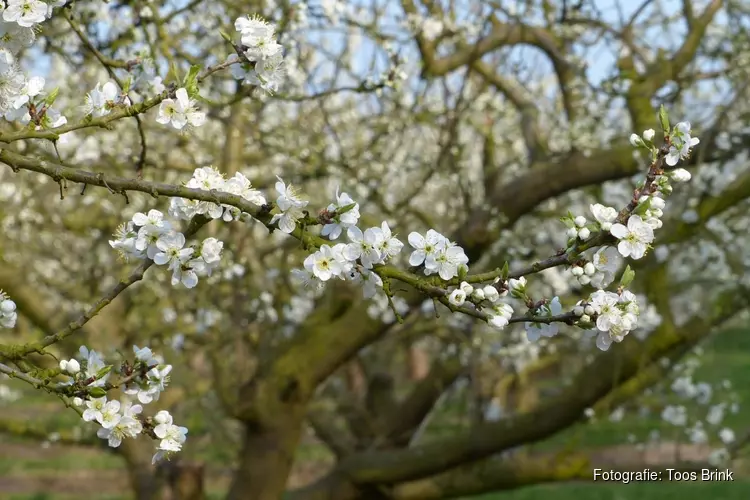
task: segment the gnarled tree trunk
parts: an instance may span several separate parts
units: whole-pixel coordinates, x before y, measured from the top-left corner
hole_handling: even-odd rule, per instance
[[[292,406],[274,422],[265,422],[260,425],[253,423],[245,423],[245,435],[238,468],[235,472],[227,500],[280,500],[283,496],[294,459],[294,455],[299,443],[304,423],[305,405],[296,404]]]

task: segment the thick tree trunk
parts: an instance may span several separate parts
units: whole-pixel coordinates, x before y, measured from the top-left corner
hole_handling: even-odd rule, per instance
[[[240,457],[240,464],[234,475],[227,500],[280,500],[283,496],[294,459],[294,454],[299,442],[303,426],[303,412],[293,411],[294,415],[287,414],[279,417],[279,424],[269,428],[246,425],[244,442]]]
[[[127,463],[128,474],[133,492],[135,500],[157,500],[160,495],[160,482],[155,473],[155,469],[151,464],[151,455],[146,452],[142,443],[135,440],[123,440],[122,444],[117,450]]]

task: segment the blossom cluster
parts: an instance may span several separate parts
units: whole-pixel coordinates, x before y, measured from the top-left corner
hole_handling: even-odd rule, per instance
[[[188,126],[198,127],[205,123],[206,117],[205,113],[198,111],[195,100],[189,97],[188,92],[185,88],[178,88],[175,92],[175,97],[162,100],[160,104],[156,121],[161,124],[166,125],[171,123],[172,127],[178,130],[181,130]]]
[[[83,420],[87,422],[96,422],[101,426],[97,432],[97,436],[108,441],[109,447],[119,447],[123,439],[136,437],[143,432],[146,426],[160,441],[153,459],[156,462],[180,450],[186,439],[187,429],[173,424],[172,416],[167,411],[159,411],[153,419],[147,419],[141,416],[143,405],[157,400],[168,384],[172,365],[165,364],[146,347],[141,348],[133,346],[135,360],[133,366],[125,363],[120,370],[125,379],[123,390],[126,397],[122,400],[108,400],[105,389],[113,367],[106,364],[97,352],[82,345],[79,351],[80,361],[74,358],[61,360],[59,364],[61,372],[71,378],[64,385],[79,387],[88,395],[84,398],[77,396],[73,398],[73,403],[79,407],[85,407],[82,413]],[[134,404],[129,396],[135,396],[140,404]]]
[[[408,242],[414,249],[409,258],[409,265],[414,266],[423,266],[425,275],[438,274],[442,280],[449,280],[457,276],[460,270],[468,273],[468,258],[462,248],[435,230],[429,229],[424,236],[416,232],[409,233]]]
[[[173,229],[169,221],[164,219],[164,214],[158,210],[152,209],[147,214],[137,213],[126,223],[120,226],[115,234],[115,239],[109,241],[110,246],[119,252],[124,259],[150,259],[157,265],[165,265],[172,273],[171,284],[175,286],[181,283],[187,288],[195,288],[200,276],[210,276],[220,263],[223,242],[212,237],[204,239],[200,245],[185,247],[186,239],[184,234]]]
[[[0,327],[7,328],[14,328],[17,319],[16,304],[0,289]]]
[[[323,244],[316,252],[307,256],[304,262],[304,271],[298,270],[297,273],[305,273],[324,282],[334,277],[341,279],[347,279],[363,286],[363,293],[366,298],[372,298],[376,293],[378,288],[383,286],[382,278],[371,270],[375,264],[384,264],[389,259],[399,253],[403,246],[402,242],[393,236],[387,222],[383,221],[380,227],[367,228],[364,232],[356,226],[350,226],[347,230],[347,237],[350,243],[339,243],[333,246]]]
[[[513,313],[512,307],[508,304],[499,301],[500,298],[506,296],[508,292],[507,290],[499,291],[495,284],[489,284],[482,287],[474,287],[465,281],[460,283],[459,287],[453,290],[448,297],[449,303],[460,308],[468,302],[486,313],[488,324],[498,329],[502,329],[509,324],[509,321]]]
[[[612,342],[620,342],[637,324],[639,309],[635,295],[625,289],[635,274],[627,268],[616,293],[605,291],[615,278],[623,257],[642,258],[654,238],[654,230],[660,228],[666,196],[671,193],[670,180],[687,180],[689,173],[678,169],[670,173],[658,171],[636,190],[636,203],[621,212],[601,204],[589,205],[594,221],[570,214],[561,220],[568,226],[569,250],[574,250],[579,242],[587,242],[596,231],[598,235],[609,235],[617,240],[617,247],[603,245],[587,258],[583,256],[571,265],[571,271],[581,285],[594,285],[598,290],[576,305],[567,321],[577,316],[575,323],[583,329],[595,325],[596,345],[603,350],[608,349]],[[362,230],[357,225],[360,218],[359,205],[348,194],[337,189],[334,201],[320,213],[316,222],[323,224],[321,235],[333,241],[346,232],[348,243],[322,244],[303,261],[304,268],[292,271],[303,283],[318,287],[334,277],[362,284],[366,298],[372,298],[384,284],[376,266],[383,265],[401,252],[404,244],[392,234],[387,222]],[[199,275],[209,275],[218,262],[223,244],[210,237],[199,248],[185,247],[185,237],[166,223],[161,212],[153,210],[148,215],[138,214],[119,231],[117,239],[109,243],[127,256],[152,259],[157,265],[166,265],[173,272],[172,285],[182,282],[188,289],[196,286]],[[529,341],[556,336],[563,309],[558,297],[533,301],[526,292],[526,278],[521,276],[501,282],[498,276],[492,284],[475,287],[463,279],[459,287],[445,293],[447,303],[458,309],[468,301],[494,327],[502,329],[511,322],[512,306],[497,301],[509,292],[511,297],[524,301],[532,316],[525,324]],[[468,274],[468,258],[462,248],[432,228],[423,235],[417,232],[410,233],[407,240],[413,249],[408,260],[410,265],[446,281]],[[185,187],[235,194],[260,207],[268,208],[265,197],[240,173],[227,180],[213,167],[198,168]],[[302,199],[294,187],[277,176],[275,210],[268,224],[287,234],[293,233],[301,222],[305,230],[308,201]],[[189,219],[197,215],[228,221],[239,219],[245,214],[239,209],[219,202],[190,200],[175,196],[170,202],[170,214],[180,219]],[[254,44],[259,51],[253,57],[261,57],[266,43],[276,42],[265,37],[268,27],[255,18],[237,24],[247,46]],[[698,139],[690,137],[690,124],[681,123],[674,127],[672,147],[682,147],[680,141],[694,145]],[[633,144],[639,147],[653,139],[653,131],[647,131]]]
[[[626,334],[637,326],[638,307],[635,296],[622,287],[628,283],[622,283],[617,293],[603,291],[613,282],[624,258],[641,259],[646,253],[655,237],[654,231],[662,227],[662,218],[666,205],[665,198],[672,193],[671,181],[684,182],[690,179],[690,173],[681,168],[668,172],[662,172],[655,176],[649,185],[643,184],[637,189],[638,196],[633,210],[619,213],[615,208],[596,203],[589,206],[595,221],[590,222],[583,216],[574,217],[571,213],[562,219],[568,228],[569,245],[575,245],[578,240],[587,241],[595,231],[610,235],[618,241],[616,247],[606,246],[599,248],[590,259],[582,259],[571,266],[571,272],[581,285],[591,285],[598,289],[587,301],[580,302],[573,310],[582,325],[593,321],[598,332],[596,346],[606,351],[613,342],[621,342]],[[680,122],[671,130],[669,148],[664,160],[670,167],[689,155],[691,147],[699,143],[699,139],[691,136],[691,128],[689,122]],[[629,140],[634,147],[649,149],[657,157],[660,151],[652,143],[656,131],[649,129],[640,136],[633,134]]]
[[[581,323],[585,324],[593,322],[596,328],[590,332],[596,336],[596,346],[602,350],[608,350],[612,342],[621,342],[630,331],[636,328],[639,312],[636,296],[628,290],[620,289],[616,292],[611,292],[600,289],[590,295],[587,300],[578,302],[573,310]]]
[[[108,115],[115,106],[119,104],[131,105],[130,100],[126,95],[120,95],[117,86],[114,82],[108,81],[102,86],[99,82],[95,87],[86,97],[86,103],[84,107],[85,113],[95,118]]]
[[[259,207],[266,204],[266,199],[259,191],[253,188],[251,183],[244,174],[238,172],[231,178],[225,179],[222,173],[212,167],[200,167],[195,170],[191,179],[184,186],[189,188],[223,192],[236,195]],[[177,197],[172,197],[170,202],[169,214],[177,219],[188,220],[199,214],[212,219],[221,219],[227,222],[240,219],[242,212],[235,207],[212,202],[193,200]]]
[[[287,185],[280,177],[277,177],[278,181],[274,184],[278,195],[276,202],[276,206],[279,212],[274,214],[270,222],[272,224],[277,224],[277,227],[284,233],[291,234],[296,227],[297,223],[304,215],[303,209],[307,206],[309,202],[300,198],[296,190],[291,184]]]
[[[53,8],[63,6],[67,0],[44,2],[37,0],[8,0],[3,11],[0,26],[0,113],[9,121],[19,121],[24,125],[33,121],[36,128],[57,128],[67,123],[67,118],[52,107],[56,96],[56,90],[47,95],[44,91],[45,79],[38,76],[27,78],[16,61],[17,53],[35,42],[35,26],[51,16]],[[237,18],[235,26],[241,35],[243,63],[233,54],[227,63],[214,68],[210,73],[230,65],[233,76],[253,85],[257,85],[270,92],[277,91],[283,79],[285,72],[282,48],[276,41],[274,26],[257,16]],[[197,108],[197,72],[191,70],[180,87],[173,91],[159,103],[156,121],[179,130],[204,125],[207,116]],[[115,82],[98,83],[87,95],[83,109],[86,115],[95,118],[106,116],[118,106],[130,106],[132,102],[126,91],[135,87],[140,77],[129,81],[128,88],[119,89]],[[165,89],[160,77],[154,77],[149,82],[150,89],[162,93]],[[146,60],[135,66],[147,66]]]
[[[36,76],[28,78],[24,73],[16,58],[21,50],[32,45],[36,38],[37,24],[43,22],[52,15],[53,8],[63,6],[66,0],[58,0],[48,3],[37,0],[7,0],[0,22],[0,112],[9,122],[18,120],[25,125],[31,121],[30,107],[34,105],[40,112],[34,117],[36,126],[55,127],[65,124],[68,120],[56,110],[51,108],[52,102],[45,102],[43,91],[45,83],[44,78]]]
[[[274,26],[258,16],[247,16],[236,19],[235,28],[241,37],[241,53],[244,60],[240,60],[237,54],[232,54],[228,60],[232,64],[231,71],[235,79],[240,80],[247,84],[259,86],[270,93],[277,92],[285,76],[285,68],[282,47],[276,40],[276,31]]]

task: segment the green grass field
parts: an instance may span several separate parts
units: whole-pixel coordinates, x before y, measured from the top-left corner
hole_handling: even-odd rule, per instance
[[[39,443],[0,435],[0,500],[71,500],[75,499],[130,500],[130,496],[121,459],[115,455],[89,448],[54,445],[43,449]],[[750,475],[730,483],[717,482],[675,483],[666,482],[621,484],[617,483],[589,483],[582,481],[567,484],[535,486],[513,491],[494,493],[475,497],[471,500],[527,500],[549,498],[560,500],[701,500],[709,499],[737,500],[750,498]],[[728,416],[725,423],[740,433],[744,430],[750,411],[743,406],[750,403],[750,331],[728,330],[705,346],[703,364],[696,374],[696,380],[718,383],[725,379],[729,379],[740,398],[741,412]],[[602,419],[591,424],[570,429],[539,446],[547,448],[564,443],[576,449],[624,443],[630,434],[642,440],[655,428],[670,432],[657,415],[646,418],[630,416],[617,423]],[[72,412],[59,411],[59,403],[39,393],[32,393],[21,402],[0,407],[3,417],[32,418],[44,415],[52,421],[63,423],[76,420]],[[194,455],[209,462],[209,499],[220,499],[227,483],[226,468],[228,454],[204,448]],[[300,448],[298,461],[313,464],[326,453],[308,444]],[[17,389],[23,386],[4,381]]]

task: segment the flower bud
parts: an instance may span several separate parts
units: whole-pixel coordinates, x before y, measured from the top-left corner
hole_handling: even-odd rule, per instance
[[[514,290],[525,291],[525,289],[527,282],[525,277],[520,277],[522,278],[516,279],[511,278],[508,283],[509,289]]]
[[[1,296],[0,298],[0,312],[7,314],[13,313],[16,309],[16,305],[14,301],[8,299],[2,300]]]
[[[585,228],[580,229],[578,233],[578,236],[581,240],[585,240],[590,237],[590,231],[589,229],[584,227]]]
[[[70,359],[67,364],[67,368],[66,366],[67,371],[71,374],[75,374],[79,372],[80,370],[80,366],[79,362],[75,359]]]
[[[585,217],[583,216],[576,216],[574,220],[575,224],[579,227],[581,227],[585,226],[587,221]]]
[[[586,314],[585,314],[581,316],[579,320],[580,322],[589,323],[591,320],[590,316]]]
[[[596,272],[596,268],[592,262],[587,262],[589,263],[586,263],[583,269],[585,274],[589,276],[593,276]]]
[[[488,285],[483,288],[484,297],[489,301],[493,303],[499,299],[500,295],[498,291],[493,285]]]
[[[73,400],[73,404],[76,406],[82,406],[84,403],[83,399],[79,397],[74,397]]]
[[[633,147],[639,147],[643,145],[643,139],[639,136],[637,134],[633,133],[630,137],[630,142]]]
[[[452,305],[456,306],[460,306],[464,304],[466,298],[466,294],[460,289],[454,289],[449,296],[448,300]]]
[[[584,307],[580,305],[578,305],[573,308],[573,314],[578,317],[580,317],[584,315]]]
[[[480,302],[485,299],[485,295],[482,289],[478,288],[473,290],[472,297],[475,301]]]
[[[64,371],[68,371],[67,370],[68,361],[64,359],[62,360],[60,360],[59,365],[60,370]]]
[[[601,224],[600,222],[601,229],[606,232],[607,232],[611,229],[612,225],[612,223],[610,222],[602,222]]]
[[[465,281],[462,281],[460,285],[459,286],[460,289],[466,296],[471,295],[474,289],[473,286]]]
[[[686,169],[682,168],[678,168],[671,172],[670,177],[677,182],[688,182],[691,178],[691,174]]]
[[[154,420],[159,424],[163,424],[170,423],[172,419],[171,416],[168,411],[164,410],[161,410],[155,415]]]
[[[590,283],[591,279],[588,275],[583,275],[579,277],[578,280],[581,285],[587,285]]]
[[[666,204],[664,199],[657,197],[651,197],[651,202],[650,207],[653,209],[659,210],[663,210],[664,209]]]
[[[584,313],[589,316],[594,314],[595,312],[594,308],[590,305],[586,305],[584,308]]]
[[[574,266],[571,271],[574,276],[578,277],[583,275],[584,274],[584,270],[583,268],[579,266]]]
[[[575,228],[569,228],[566,233],[567,237],[570,238],[576,238],[578,233],[578,232],[577,228],[573,227]]]
[[[643,138],[648,141],[652,141],[655,135],[655,133],[654,129],[648,129],[643,132]]]

